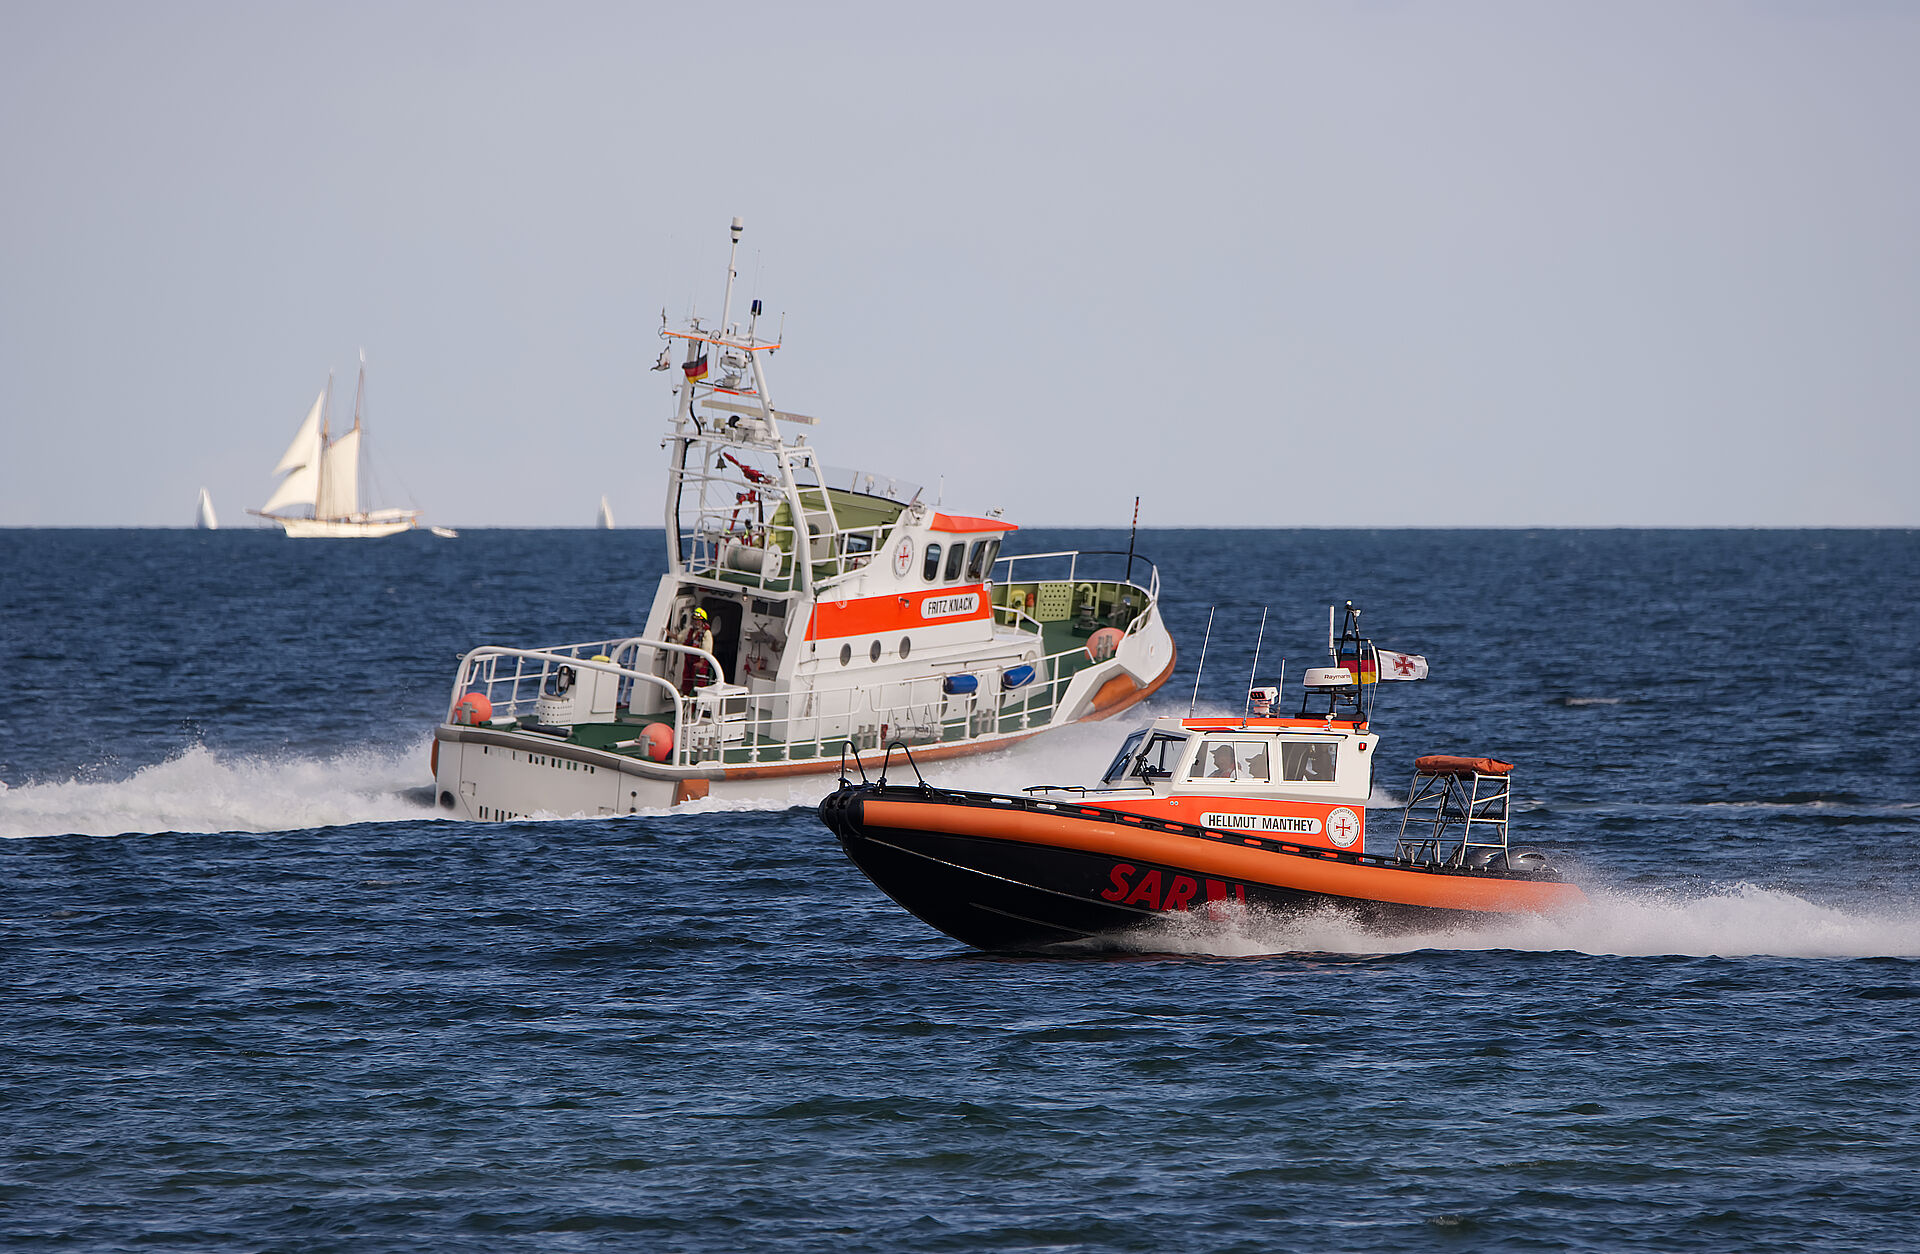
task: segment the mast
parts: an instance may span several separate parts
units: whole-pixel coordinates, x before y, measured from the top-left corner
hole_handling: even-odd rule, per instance
[[[327,470],[327,449],[329,445],[331,394],[334,371],[330,369],[323,400],[322,421],[319,446],[317,457],[318,469],[316,479],[314,516],[317,520],[320,516],[320,502],[325,500],[325,485]]]
[[[728,320],[730,316],[731,298],[734,281],[737,275],[736,263],[738,246],[743,230],[743,219],[736,215],[731,222],[731,244],[727,279],[723,301],[723,312],[719,327],[719,333],[722,339],[730,335]]]
[[[362,424],[362,411],[364,395],[365,361],[364,347],[359,350],[359,366],[352,432],[356,434],[360,432]],[[357,514],[364,511],[361,502],[360,477],[356,472],[354,500],[350,504],[350,513]],[[361,451],[360,444],[356,442],[354,452],[357,472]]]

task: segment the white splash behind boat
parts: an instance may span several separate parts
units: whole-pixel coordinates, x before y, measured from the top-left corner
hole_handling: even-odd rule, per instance
[[[197,529],[210,530],[218,530],[218,524],[208,489],[202,487],[199,491],[196,518]]]
[[[362,353],[352,429],[336,439],[330,438],[331,375],[273,472],[286,475],[261,509],[248,511],[279,524],[290,538],[378,538],[417,528],[421,511],[400,509],[365,510],[360,504],[360,468],[365,390],[365,361]],[[281,512],[302,508],[309,510],[306,515]]]
[[[1063,552],[1001,557],[998,549],[1015,525],[999,516],[946,513],[896,477],[826,466],[808,439],[815,419],[773,406],[765,366],[781,339],[758,335],[758,299],[744,328],[730,322],[733,258],[720,318],[660,329],[666,344],[654,366],[674,381],[664,513],[667,563],[643,630],[583,643],[536,648],[485,645],[463,656],[432,749],[437,801],[463,817],[491,822],[541,814],[616,815],[693,800],[788,797],[794,776],[833,774],[844,746],[911,745],[917,761],[999,750],[1051,729],[1108,717],[1143,700],[1171,675],[1176,651],[1159,613],[1159,573],[1135,553]],[[573,576],[556,571],[556,596]]]

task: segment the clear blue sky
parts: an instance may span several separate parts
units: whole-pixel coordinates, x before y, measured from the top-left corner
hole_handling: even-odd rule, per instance
[[[826,460],[946,483],[946,504],[1038,524],[1124,525],[1135,493],[1150,525],[1920,525],[1920,5],[1847,3],[1062,5],[0,4],[0,525],[184,525],[204,484],[230,526],[270,493],[271,468],[332,365],[347,404],[356,348],[369,352],[372,442],[387,497],[454,525],[586,525],[604,493],[623,524],[658,524],[666,376],[649,373],[660,310],[718,309],[729,217],[745,216],[741,290],[787,316],[787,348],[772,362],[777,402],[819,417]]]

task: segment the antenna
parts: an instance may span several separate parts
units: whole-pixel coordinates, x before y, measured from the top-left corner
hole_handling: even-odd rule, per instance
[[[730,315],[731,297],[734,281],[737,274],[736,264],[738,244],[743,230],[742,217],[736,216],[732,219],[731,228],[732,243],[730,252],[727,281],[723,303],[723,312],[718,331],[719,336],[724,337],[728,335],[728,319]]]
[[[1330,656],[1338,657],[1335,645],[1334,625],[1335,607],[1330,604],[1329,608],[1328,633],[1328,647]]]
[[[1126,575],[1126,579],[1130,584],[1131,578],[1131,567],[1133,563],[1137,530],[1140,496],[1135,497],[1132,524],[1130,533]]]
[[[1197,702],[1201,676],[1204,670],[1204,662],[1210,638],[1211,626],[1217,606],[1210,606],[1206,633],[1203,639],[1203,648],[1196,671],[1196,676],[1193,694],[1188,717],[1193,717]]]
[[[1243,711],[1242,728],[1246,726],[1250,709],[1252,686],[1257,676],[1258,661],[1264,636],[1264,627],[1268,614],[1268,607],[1263,606],[1263,611],[1252,669],[1250,673],[1247,695]]]

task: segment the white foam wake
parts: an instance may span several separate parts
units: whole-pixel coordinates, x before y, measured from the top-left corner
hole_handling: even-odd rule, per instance
[[[198,745],[167,761],[141,769],[129,778],[113,782],[63,781],[0,788],[0,838],[73,834],[94,835],[164,832],[275,831],[372,821],[432,818],[439,813],[403,796],[403,790],[427,783],[428,742],[403,751],[356,751],[329,758],[272,758],[226,755]]]
[[[0,788],[0,838],[164,832],[276,831],[375,821],[413,820],[448,816],[403,795],[430,782],[427,766],[430,741],[403,750],[363,750],[326,758],[236,756],[198,746],[122,780],[104,782],[76,779]],[[1091,783],[1107,765],[1122,736],[1111,724],[1064,728],[1005,751],[922,765],[925,779],[949,787],[1015,792],[1029,783]],[[746,800],[708,799],[642,815],[784,810],[796,806],[815,806],[839,785],[836,772],[771,783],[766,794]],[[894,782],[915,780],[914,771],[897,751],[889,771]],[[881,754],[866,752],[868,775],[878,774]],[[537,818],[564,818],[573,816],[542,814]]]
[[[1289,953],[1383,954],[1431,950],[1573,951],[1592,955],[1829,958],[1920,957],[1920,911],[1911,902],[1892,907],[1845,908],[1811,901],[1789,892],[1740,883],[1701,895],[1590,890],[1585,906],[1551,917],[1525,916],[1484,925],[1389,935],[1368,931],[1345,917],[1329,914],[1284,917],[1251,911],[1217,921],[1182,917],[1145,930],[1121,943],[1126,949],[1225,956],[1256,956]]]

